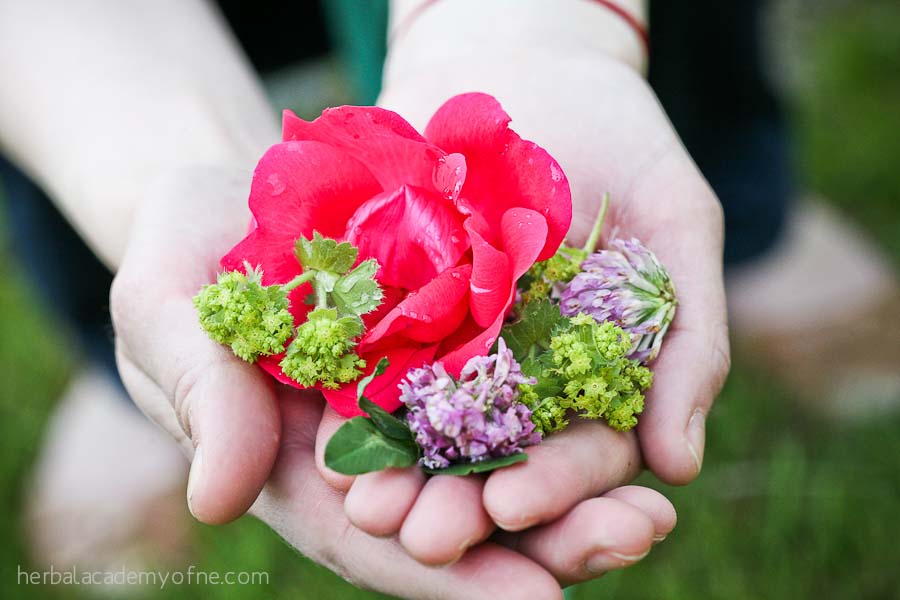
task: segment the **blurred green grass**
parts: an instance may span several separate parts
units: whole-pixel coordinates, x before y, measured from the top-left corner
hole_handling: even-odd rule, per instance
[[[730,379],[709,419],[705,471],[690,488],[668,488],[645,476],[643,481],[671,496],[679,512],[678,528],[639,565],[577,589],[576,598],[830,598],[896,598],[900,587],[897,502],[900,495],[900,416],[853,425],[827,423],[799,410],[786,391],[739,356]],[[873,1],[839,4],[818,16],[803,47],[811,73],[792,99],[801,173],[808,187],[824,195],[870,231],[900,265],[900,76],[900,7],[895,2]],[[16,585],[17,568],[29,566],[21,524],[22,488],[41,441],[42,428],[75,365],[64,338],[39,310],[37,299],[22,283],[23,277],[9,261],[1,261],[0,268],[0,478],[2,501],[0,522],[0,597],[78,598],[85,590]],[[184,586],[168,588],[159,598],[264,598],[373,598],[298,555],[257,521],[247,518],[218,529],[195,524],[196,569],[209,571],[264,570],[270,573],[269,586]]]

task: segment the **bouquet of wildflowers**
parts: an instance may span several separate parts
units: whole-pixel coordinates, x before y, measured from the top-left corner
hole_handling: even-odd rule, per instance
[[[614,239],[597,250],[607,198],[587,245],[577,249],[564,244],[572,216],[571,194],[563,170],[546,151],[509,130],[509,118],[494,98],[480,93],[452,97],[433,117],[422,135],[395,113],[375,107],[338,107],[309,123],[286,111],[282,139],[263,156],[254,174],[249,202],[253,218],[249,234],[221,259],[223,272],[194,297],[200,323],[212,338],[289,386],[319,389],[336,411],[349,418],[327,444],[326,465],[347,475],[418,464],[428,472],[463,475],[503,467],[528,458],[523,449],[565,428],[573,418],[601,419],[617,430],[634,428],[653,377],[648,365],[658,354],[677,307],[672,282],[655,256],[638,239]]]

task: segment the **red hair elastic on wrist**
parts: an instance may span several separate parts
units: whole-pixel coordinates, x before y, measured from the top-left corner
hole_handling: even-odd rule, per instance
[[[639,21],[636,17],[619,5],[609,0],[592,0],[592,1],[605,7],[623,19],[635,32],[638,36],[649,58],[650,53],[650,41],[648,32],[646,26]]]
[[[648,32],[645,26],[633,15],[617,4],[609,0],[590,0],[605,7],[612,12],[620,17],[632,28],[639,38],[648,56],[650,52],[650,44]],[[406,32],[418,17],[429,8],[438,2],[438,0],[423,0],[416,8],[412,10],[390,35],[389,44],[395,39]]]

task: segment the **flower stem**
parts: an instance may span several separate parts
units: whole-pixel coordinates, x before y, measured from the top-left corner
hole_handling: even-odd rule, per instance
[[[283,288],[285,292],[289,292],[295,288],[314,279],[316,275],[316,271],[312,270],[309,270],[296,277],[284,285]]]
[[[313,285],[316,295],[316,309],[328,308],[328,294],[323,285]]]
[[[607,191],[602,197],[600,209],[588,239],[582,249],[587,254],[591,254],[595,251],[604,223],[609,203],[609,194]]]

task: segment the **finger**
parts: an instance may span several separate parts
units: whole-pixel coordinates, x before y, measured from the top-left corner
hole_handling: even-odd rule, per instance
[[[130,327],[129,342],[120,342],[120,357],[131,366],[122,370],[123,379],[138,404],[146,395],[134,386],[148,386],[138,381],[134,372],[139,371],[155,384],[169,403],[168,410],[175,415],[167,423],[170,429],[180,427],[180,434],[190,440],[193,456],[188,488],[188,501],[191,511],[199,520],[209,523],[223,523],[238,517],[247,510],[264,485],[276,456],[281,426],[271,384],[258,369],[239,360],[208,339],[198,325],[189,300],[174,300],[164,304],[154,303],[153,317],[140,327]],[[146,360],[148,353],[153,354],[151,370],[139,364],[131,345],[138,344]],[[135,306],[131,316],[138,317],[143,309]]]
[[[712,191],[683,152],[678,153],[658,163],[652,175],[642,179],[635,191],[635,210],[628,215],[626,223],[657,255],[670,272],[679,301],[675,319],[664,342],[660,355],[650,366],[654,372],[654,385],[647,393],[646,409],[639,422],[638,432],[645,463],[660,479],[671,484],[685,484],[695,478],[701,469],[705,443],[705,418],[726,377],[729,367],[729,352],[722,267],[723,223],[721,208]],[[640,198],[652,198],[655,211],[654,219],[641,218],[638,208],[652,205]],[[640,231],[650,220],[655,224],[650,231]]]
[[[347,420],[326,404],[316,436],[315,453],[315,459],[316,465],[322,478],[337,491],[346,492],[350,489],[355,477],[336,472],[325,465],[324,454],[328,442],[336,431]]]
[[[640,486],[628,485],[607,492],[604,497],[616,499],[632,505],[644,512],[652,521],[654,525],[654,544],[662,541],[675,528],[677,521],[677,515],[674,507],[667,498],[655,490]]]
[[[640,471],[640,456],[637,441],[633,433],[618,433],[602,422],[575,419],[565,431],[548,437],[540,444],[527,449],[529,460],[491,473],[485,485],[483,496],[484,505],[494,522],[507,531],[519,531],[537,524],[550,522],[560,517],[580,502],[631,481]],[[548,493],[534,493],[545,489]]]
[[[401,527],[399,538],[402,545],[411,556],[420,562],[431,565],[446,564],[459,559],[467,549],[487,538],[494,529],[494,524],[482,505],[483,478],[477,476],[459,477],[447,475],[432,476],[426,483]]]
[[[204,522],[221,523],[234,519],[248,509],[265,483],[276,457],[281,428],[280,416],[269,380],[256,368],[235,358],[229,351],[211,341],[198,324],[191,297],[211,276],[209,252],[217,252],[230,243],[227,235],[234,227],[217,222],[199,233],[194,225],[202,215],[209,222],[209,211],[202,209],[202,195],[196,193],[197,205],[183,206],[184,189],[163,186],[137,219],[127,253],[111,291],[111,305],[123,378],[135,401],[161,422],[176,437],[189,442],[188,451],[194,456],[188,488],[189,504],[196,517]],[[184,260],[187,255],[197,260]]]
[[[357,585],[411,600],[562,600],[561,588],[548,572],[533,561],[516,552],[496,544],[486,543],[471,549],[454,564],[438,569],[424,566],[409,556],[397,540],[371,537],[350,524],[344,512],[342,495],[322,480],[315,465],[313,444],[301,426],[297,428],[299,440],[293,438],[295,429],[286,424],[308,422],[311,412],[310,404],[283,401],[282,406],[286,437],[270,482],[252,510],[302,553],[321,563]]]
[[[555,522],[528,530],[519,534],[515,545],[516,549],[545,568],[565,585],[595,578],[606,572],[633,564],[647,555],[654,541],[654,522],[643,510],[619,499],[608,497],[602,497],[583,501],[563,517]]]
[[[356,527],[374,536],[389,536],[397,534],[426,482],[424,472],[418,466],[405,469],[392,469],[361,475],[356,477],[345,499],[344,507],[347,517]]]

